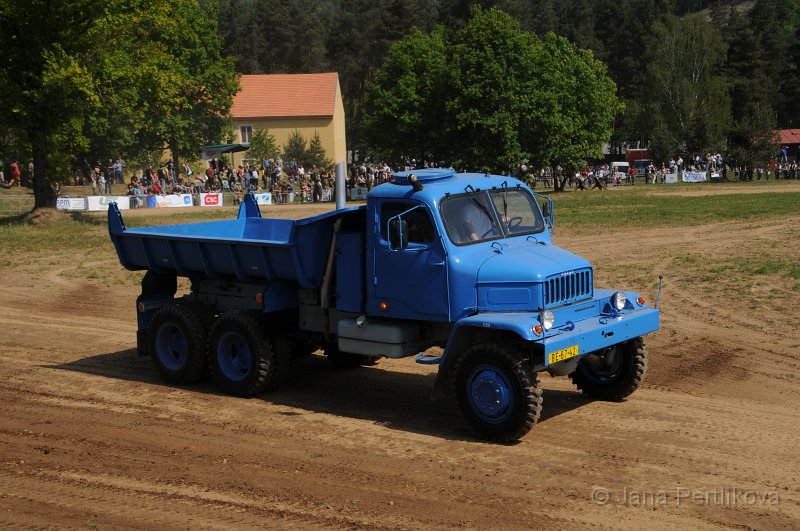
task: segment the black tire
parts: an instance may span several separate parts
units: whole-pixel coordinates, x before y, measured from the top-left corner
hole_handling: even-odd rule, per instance
[[[290,352],[286,342],[263,336],[261,327],[256,317],[246,313],[232,312],[221,315],[214,324],[210,332],[208,356],[211,373],[222,391],[235,396],[251,397],[275,387],[284,381],[288,373]]]
[[[643,339],[638,337],[623,343],[619,344],[609,349],[588,354],[579,361],[576,371],[570,374],[570,378],[577,388],[590,397],[601,400],[618,402],[623,400],[638,389],[645,377],[647,370],[647,354]]]
[[[362,365],[368,365],[376,363],[372,361],[376,359],[375,357],[350,353],[340,351],[338,347],[334,344],[327,344],[324,348],[324,353],[328,361],[337,369],[350,369],[358,367]]]
[[[530,431],[540,417],[543,399],[537,375],[529,370],[528,363],[520,353],[505,345],[485,343],[471,346],[457,360],[454,368],[453,391],[461,415],[479,438],[495,442],[504,443],[515,441]]]
[[[155,312],[148,327],[147,340],[147,348],[159,372],[168,382],[181,385],[195,382],[203,376],[206,368],[206,355],[207,323],[205,315],[192,306],[183,306],[172,303],[162,307]]]

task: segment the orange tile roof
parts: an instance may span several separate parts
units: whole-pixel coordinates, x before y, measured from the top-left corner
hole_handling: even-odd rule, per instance
[[[800,144],[800,129],[785,129],[780,131],[781,144]]]
[[[231,114],[233,118],[299,117],[312,116],[333,116],[338,78],[338,73],[302,74],[242,75],[240,81],[241,88],[234,98]]]

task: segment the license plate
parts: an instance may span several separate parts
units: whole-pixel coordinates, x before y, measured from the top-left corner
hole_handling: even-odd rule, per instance
[[[574,357],[578,355],[579,351],[578,345],[574,345],[563,349],[553,352],[548,355],[548,365],[549,365]]]

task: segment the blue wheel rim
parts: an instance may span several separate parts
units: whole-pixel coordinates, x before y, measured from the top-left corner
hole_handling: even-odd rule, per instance
[[[218,341],[216,352],[219,366],[225,377],[232,381],[241,381],[245,379],[251,370],[252,364],[252,352],[248,341],[240,334],[236,332],[230,331],[223,334]]]
[[[167,322],[160,325],[156,333],[156,340],[155,345],[159,362],[167,369],[173,371],[178,371],[185,365],[188,359],[188,340],[182,328],[176,324],[171,322]]]
[[[471,370],[466,381],[467,400],[471,409],[481,421],[491,424],[500,424],[505,422],[512,416],[516,400],[513,392],[513,388],[507,375],[496,366],[488,364],[481,364]]]

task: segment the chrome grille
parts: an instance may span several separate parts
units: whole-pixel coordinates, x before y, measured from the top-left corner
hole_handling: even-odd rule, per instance
[[[547,278],[544,283],[544,297],[545,307],[557,306],[570,303],[576,301],[592,296],[592,271],[589,267],[589,269],[571,271],[552,276]]]

